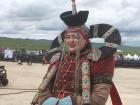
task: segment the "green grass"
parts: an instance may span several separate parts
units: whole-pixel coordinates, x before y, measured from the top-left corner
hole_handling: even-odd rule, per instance
[[[129,53],[132,55],[136,54],[135,53],[140,56],[140,47],[134,47],[126,46],[122,46],[118,49],[122,50],[124,55],[127,55]]]
[[[19,49],[24,48],[30,50],[36,50],[49,49],[50,45],[51,45],[51,41],[47,40],[43,40],[43,39],[40,40],[26,39],[12,38],[0,37],[0,47],[3,48],[9,48],[14,49],[18,48]]]

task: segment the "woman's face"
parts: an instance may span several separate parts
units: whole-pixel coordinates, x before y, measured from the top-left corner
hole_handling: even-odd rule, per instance
[[[72,32],[67,34],[65,39],[65,43],[67,47],[70,52],[76,52],[76,48],[79,48],[79,50],[83,49],[86,43],[86,39],[81,35],[80,34],[75,32]]]

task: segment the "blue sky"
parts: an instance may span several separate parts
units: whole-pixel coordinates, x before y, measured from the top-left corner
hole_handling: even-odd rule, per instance
[[[4,0],[0,2],[0,37],[22,38],[39,39],[47,39],[51,40],[53,39],[62,32],[65,28],[66,27],[64,23],[60,20],[59,15],[63,12],[71,10],[71,0]],[[120,32],[122,37],[122,45],[140,46],[140,5],[139,0],[76,0],[77,6],[78,11],[83,10],[89,10],[89,16],[86,24],[89,28],[90,25],[103,23],[110,24],[117,28]]]

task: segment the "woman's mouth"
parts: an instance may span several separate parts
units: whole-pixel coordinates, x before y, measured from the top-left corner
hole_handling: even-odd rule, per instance
[[[70,48],[72,48],[76,47],[76,45],[69,45]]]

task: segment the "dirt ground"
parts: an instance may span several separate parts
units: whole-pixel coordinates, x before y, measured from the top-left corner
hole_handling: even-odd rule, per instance
[[[33,63],[31,66],[27,65],[27,63],[23,63],[23,65],[17,65],[17,63],[15,62],[6,62],[0,61],[0,65],[5,65],[6,71],[7,69],[7,74],[9,82],[10,83],[6,86],[0,86],[0,105],[30,105],[30,103],[34,95],[36,90],[42,79],[42,78],[47,71],[47,69],[48,65],[45,65]],[[113,80],[119,92],[122,99],[123,105],[140,105],[140,69],[124,68],[116,68],[115,73]],[[107,104],[105,105],[112,105],[109,97]],[[12,93],[14,94],[11,94]]]

